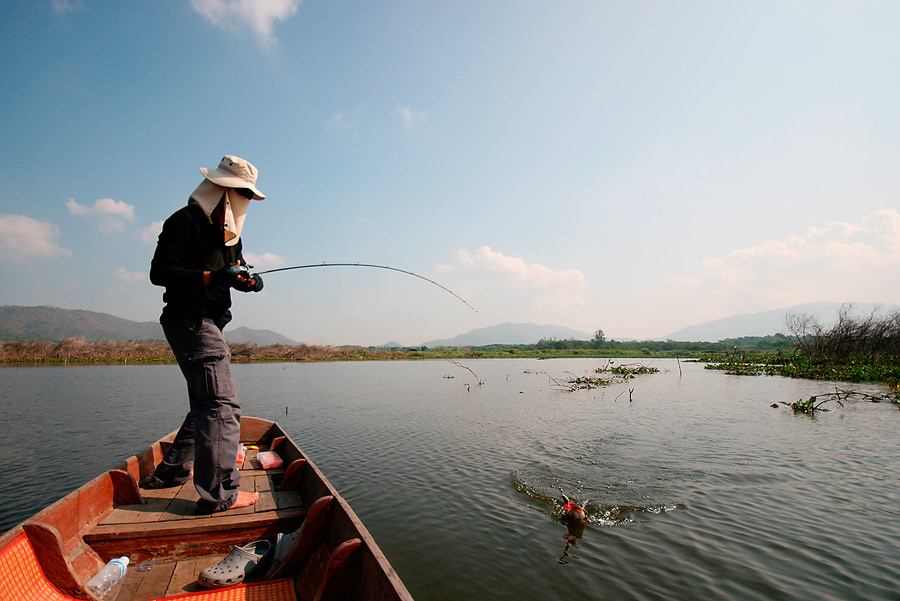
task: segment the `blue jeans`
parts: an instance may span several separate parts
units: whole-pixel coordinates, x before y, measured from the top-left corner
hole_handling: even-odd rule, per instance
[[[194,471],[194,484],[199,494],[198,510],[202,512],[224,511],[236,501],[241,475],[235,464],[240,440],[240,409],[230,368],[230,350],[219,327],[210,319],[183,318],[162,323],[164,332],[187,383],[190,410],[155,473],[159,478],[169,481],[186,481],[192,466]]]

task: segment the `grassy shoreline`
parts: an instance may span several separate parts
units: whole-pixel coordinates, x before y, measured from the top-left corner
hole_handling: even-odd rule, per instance
[[[511,358],[533,358],[542,359],[565,358],[666,358],[697,359],[701,354],[669,351],[649,352],[602,349],[525,349],[518,347],[494,347],[487,349],[463,347],[411,348],[338,347],[314,345],[267,345],[261,346],[243,343],[231,343],[230,345],[233,363],[346,361]],[[159,341],[121,342],[91,342],[67,340],[59,343],[42,341],[20,342],[0,342],[0,365],[114,364],[143,363],[172,363],[174,358],[167,343]]]
[[[769,375],[818,380],[882,383],[888,384],[892,389],[900,385],[900,362],[895,358],[871,360],[857,359],[844,362],[813,360],[801,355],[786,357],[776,357],[756,356],[748,357],[738,361],[724,361],[706,360],[706,369],[719,370],[730,375],[744,375],[748,376]]]
[[[233,342],[230,346],[233,363],[293,362],[429,360],[452,360],[502,358],[547,359],[579,358],[648,360],[666,358],[707,363],[706,369],[719,370],[731,375],[776,375],[805,379],[884,383],[894,387],[900,385],[900,357],[881,357],[874,359],[854,359],[847,361],[815,361],[800,354],[786,354],[779,351],[713,352],[680,348],[658,349],[638,348],[548,348],[531,345],[476,347],[397,348],[343,347],[312,345],[257,345]],[[38,341],[0,341],[0,365],[72,365],[157,364],[174,363],[174,357],[165,341],[106,342],[89,342],[79,339],[68,339],[60,342]]]

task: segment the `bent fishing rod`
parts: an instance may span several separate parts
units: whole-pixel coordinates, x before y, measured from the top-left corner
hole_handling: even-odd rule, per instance
[[[322,263],[301,265],[277,268],[257,272],[259,275],[271,273],[308,268],[325,267],[361,267],[381,269],[399,272],[419,278],[436,286],[451,294],[475,312],[479,312],[464,299],[448,288],[433,280],[411,271],[383,265],[356,263],[332,263],[324,262]]]

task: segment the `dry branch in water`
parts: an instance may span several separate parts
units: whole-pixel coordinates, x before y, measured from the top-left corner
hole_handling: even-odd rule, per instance
[[[474,376],[476,380],[478,385],[482,385],[483,383],[478,376],[472,369],[468,367],[463,365],[457,361],[448,359],[448,361],[455,365],[459,367],[467,370]]]
[[[891,403],[900,406],[900,397],[895,390],[887,393],[873,394],[851,391],[846,391],[836,388],[834,392],[814,395],[805,400],[800,400],[790,403],[781,400],[780,404],[790,407],[796,413],[802,413],[813,416],[816,412],[823,412],[832,410],[824,407],[827,402],[835,402],[843,408],[843,401],[855,400],[867,402],[884,403]],[[772,405],[777,408],[777,403]]]

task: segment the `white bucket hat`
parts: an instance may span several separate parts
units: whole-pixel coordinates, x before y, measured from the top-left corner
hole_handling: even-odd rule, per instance
[[[230,155],[225,155],[220,162],[217,169],[211,170],[204,168],[199,169],[206,179],[220,186],[227,188],[246,188],[253,192],[255,200],[263,200],[266,196],[255,187],[258,176],[258,170],[249,162],[242,158]]]

